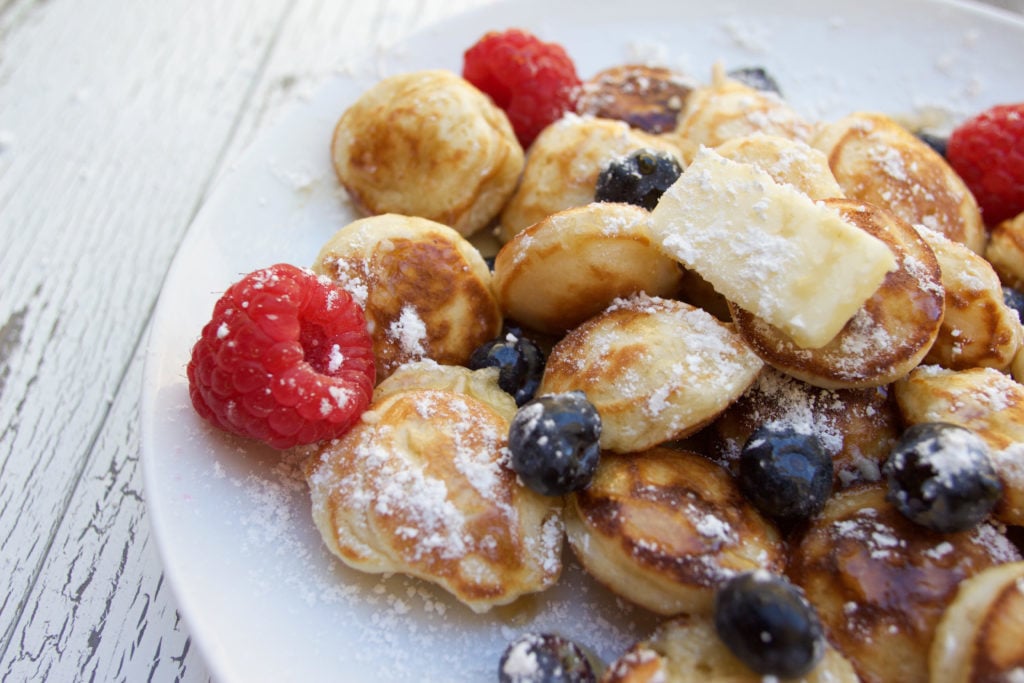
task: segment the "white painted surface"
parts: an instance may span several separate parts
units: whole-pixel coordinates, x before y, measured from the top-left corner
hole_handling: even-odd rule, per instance
[[[211,2],[98,0],[0,0],[0,323],[0,577],[0,681],[204,681],[208,677],[165,585],[147,524],[138,461],[137,417],[146,329],[166,271],[191,220],[215,178],[259,132],[289,106],[302,103],[324,79],[374,55],[425,24],[490,0],[215,0]],[[1024,0],[998,0],[994,4],[1024,12]]]
[[[12,0],[0,3],[0,382],[0,577],[0,681],[200,681],[208,678],[164,584],[147,523],[138,460],[137,416],[145,333],[166,269],[213,179],[281,110],[304,99],[322,80],[437,19],[485,3],[481,0],[334,2],[276,0],[199,2]]]

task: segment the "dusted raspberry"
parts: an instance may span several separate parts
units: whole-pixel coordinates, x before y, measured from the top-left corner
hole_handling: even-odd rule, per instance
[[[967,121],[953,131],[948,143],[947,157],[951,165],[963,179],[977,200],[986,224],[993,226],[1024,211],[1024,103],[996,106]]]
[[[213,314],[193,348],[187,369],[192,403],[199,415],[223,430],[283,449],[341,436],[358,419],[369,403],[375,382],[375,368],[371,341],[362,311],[349,294],[309,271],[283,263],[253,272],[229,288],[215,305]]]
[[[463,77],[491,97],[497,106],[505,111],[522,146],[526,148],[546,126],[562,117],[566,112],[574,112],[581,85],[573,61],[559,44],[542,42],[536,37],[520,29],[510,29],[503,32],[489,32],[464,54]]]

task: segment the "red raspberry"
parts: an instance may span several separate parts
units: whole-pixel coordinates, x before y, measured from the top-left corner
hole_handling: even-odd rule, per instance
[[[370,401],[375,381],[375,368],[371,341],[362,311],[349,294],[309,271],[283,263],[251,273],[228,289],[214,307],[213,314],[193,348],[187,370],[193,406],[201,416],[225,431],[262,441],[279,450],[341,436],[358,419]]]
[[[970,119],[954,130],[949,140],[947,151],[949,163],[963,179],[977,200],[986,224],[993,226],[1024,211],[1024,103],[996,106]]]
[[[503,32],[489,32],[464,53],[463,77],[492,98],[496,105],[505,111],[522,146],[526,148],[546,126],[562,117],[566,113],[575,111],[581,84],[573,62],[561,45],[540,41],[536,36],[519,29],[510,29]]]

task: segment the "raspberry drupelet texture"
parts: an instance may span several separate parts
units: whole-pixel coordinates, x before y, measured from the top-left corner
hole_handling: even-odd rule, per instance
[[[562,46],[542,41],[528,32],[518,29],[511,29],[501,32],[489,32],[464,53],[463,77],[492,98],[496,105],[505,111],[522,146],[526,148],[545,127],[569,112],[575,112],[581,85],[574,63]]]
[[[363,311],[348,293],[310,272],[284,263],[255,271],[231,286],[215,304],[212,316],[195,345],[187,369],[192,403],[199,415],[224,431],[264,442],[275,448],[284,449],[340,436],[354,424],[370,402],[375,381],[372,341],[367,331]]]
[[[986,224],[992,227],[1024,211],[1024,102],[1020,103],[995,106],[966,121],[952,132],[947,147],[947,160],[963,179],[977,200]]]

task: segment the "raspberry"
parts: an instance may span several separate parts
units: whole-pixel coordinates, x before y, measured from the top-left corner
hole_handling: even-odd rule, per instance
[[[193,348],[187,370],[192,404],[201,417],[227,432],[261,441],[280,450],[340,436],[358,419],[370,401],[375,381],[375,368],[372,347],[362,310],[349,294],[307,270],[283,263],[253,272],[229,288],[214,306],[213,314]]]
[[[536,36],[519,29],[510,29],[503,32],[489,32],[464,53],[463,77],[492,98],[496,105],[505,111],[522,146],[526,148],[546,126],[562,117],[566,112],[574,112],[581,85],[574,63],[561,45],[540,41]]]
[[[1024,211],[1024,103],[996,106],[970,119],[954,130],[950,137],[947,149],[947,157],[951,165],[963,179],[977,200],[986,224],[993,226]]]

